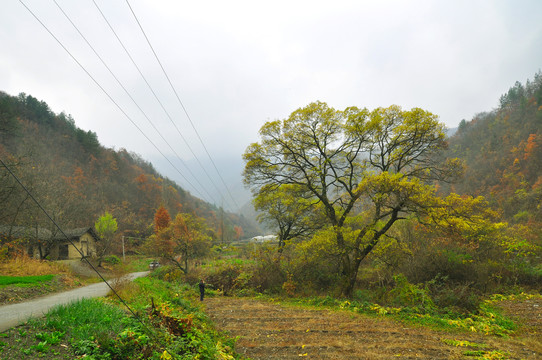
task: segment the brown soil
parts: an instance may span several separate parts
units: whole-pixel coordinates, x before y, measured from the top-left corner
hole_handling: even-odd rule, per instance
[[[539,335],[542,339],[542,299],[533,298],[533,299],[518,301],[508,300],[499,302],[498,306],[502,308],[507,315],[523,324],[523,331],[533,335]]]
[[[22,302],[53,293],[67,290],[78,286],[79,284],[74,282],[72,278],[64,275],[59,275],[49,282],[37,284],[21,287],[23,286],[11,285],[0,288],[0,305],[4,305]]]
[[[71,272],[68,273],[58,274],[54,279],[48,282],[24,286],[12,285],[0,287],[0,305],[4,305],[22,302],[34,299],[43,296],[72,289],[87,284],[93,283],[100,280],[93,269],[86,263],[79,260],[66,260],[60,262],[67,265]],[[110,269],[100,268],[99,271],[106,279],[113,277],[113,273]]]
[[[524,336],[510,339],[497,338],[470,333],[449,333],[408,325],[384,318],[375,318],[347,312],[340,312],[325,310],[316,310],[286,306],[251,299],[216,297],[205,300],[207,312],[214,321],[218,329],[228,332],[230,336],[239,337],[236,348],[241,355],[254,359],[391,359],[395,358],[418,359],[476,359],[465,351],[479,351],[483,349],[486,353],[497,352],[506,357],[490,357],[496,359],[542,359],[542,350],[540,340],[530,332]],[[442,339],[455,340],[465,340],[486,345],[482,348],[466,348],[446,344]]]

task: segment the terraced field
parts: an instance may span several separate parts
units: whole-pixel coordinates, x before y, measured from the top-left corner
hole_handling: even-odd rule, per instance
[[[296,307],[289,307],[251,299],[216,297],[205,300],[207,311],[219,329],[226,331],[233,337],[239,337],[236,350],[245,356],[254,359],[395,359],[538,359],[542,357],[540,343],[530,338],[503,339],[473,334],[457,333],[453,334],[409,326],[387,319],[370,317],[344,312],[333,312],[325,310],[309,310]],[[470,346],[464,346],[464,341],[469,341]]]

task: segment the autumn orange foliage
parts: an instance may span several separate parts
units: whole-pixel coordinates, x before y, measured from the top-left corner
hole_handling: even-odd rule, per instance
[[[164,206],[160,206],[157,210],[154,217],[155,233],[157,233],[162,230],[168,227],[171,219],[169,214],[167,210]]]

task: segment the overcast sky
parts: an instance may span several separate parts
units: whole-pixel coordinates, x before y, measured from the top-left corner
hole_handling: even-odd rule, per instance
[[[235,197],[241,186],[238,175],[242,168],[241,154],[250,143],[258,140],[258,130],[268,120],[283,119],[296,109],[318,99],[337,109],[353,106],[372,108],[397,104],[404,108],[421,107],[434,113],[449,127],[456,127],[462,119],[470,120],[474,114],[496,108],[499,97],[517,81],[524,82],[542,68],[542,0],[480,1],[339,1],[231,1],[128,0],[176,90],[191,120]],[[161,134],[157,132],[77,32],[53,0],[22,0],[127,114],[122,112],[18,0],[4,0],[0,14],[0,89],[12,95],[24,92],[48,103],[53,111],[71,114],[80,128],[95,131],[104,146],[135,151],[154,163],[159,171],[177,180],[191,192],[215,203],[221,202],[211,183],[201,179],[202,173],[197,161],[202,163],[219,189],[222,183],[209,163],[208,157],[146,41],[125,0],[94,0],[128,50],[166,110],[166,114],[122,48],[92,0],[55,0],[95,49]],[[180,172],[191,182],[187,185]],[[147,137],[161,150],[156,150]],[[145,137],[131,121],[145,133]]]

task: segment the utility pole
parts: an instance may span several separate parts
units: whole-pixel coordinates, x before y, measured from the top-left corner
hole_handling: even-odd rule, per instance
[[[221,198],[220,216],[220,221],[221,239],[221,243],[224,244],[224,221],[223,216],[224,218],[223,202],[223,198]]]
[[[124,261],[125,257],[125,238],[126,240],[130,239],[143,240],[147,240],[147,238],[134,237],[130,236],[124,236],[123,234],[122,239],[122,244],[123,258]]]

